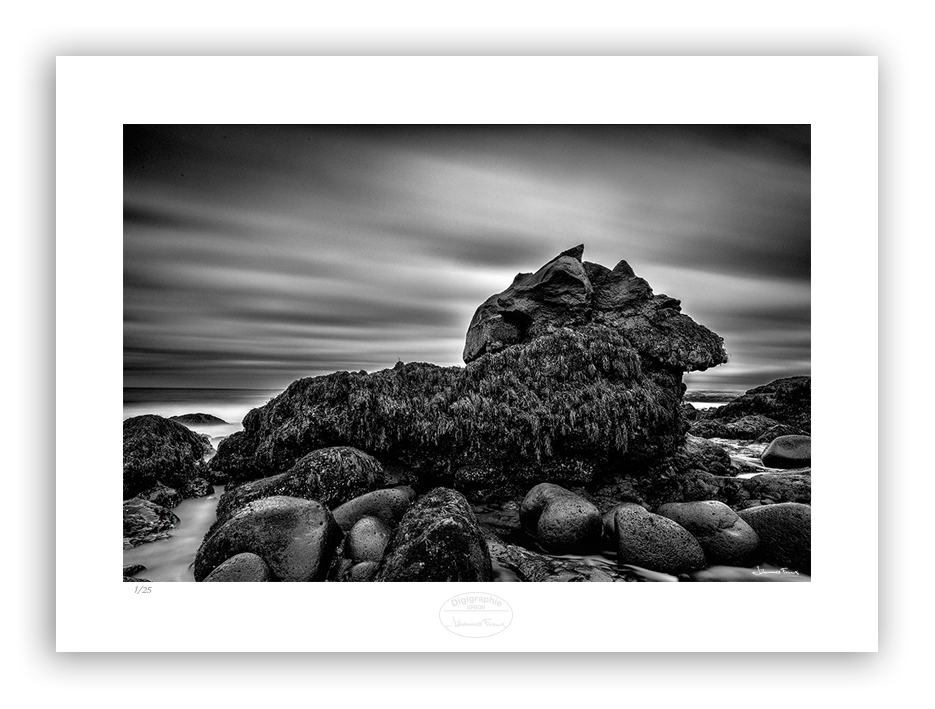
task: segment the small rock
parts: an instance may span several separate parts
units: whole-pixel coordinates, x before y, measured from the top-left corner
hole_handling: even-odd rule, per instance
[[[614,511],[618,542],[618,565],[628,564],[673,575],[695,571],[706,566],[705,555],[699,542],[681,525],[663,516],[650,513],[640,506],[632,503],[621,505]]]
[[[123,506],[123,527],[124,537],[129,539],[145,537],[159,533],[172,528],[179,524],[180,520],[176,515],[166,508],[143,499],[137,497],[124,501]]]
[[[123,566],[123,577],[132,577],[147,568],[143,565],[139,564],[132,564]]]
[[[366,582],[373,581],[379,568],[379,563],[376,561],[363,561],[354,565],[350,570],[347,580],[351,582]]]
[[[762,454],[761,459],[765,467],[788,469],[809,467],[811,463],[810,456],[810,436],[800,435],[786,435],[778,437],[772,441]]]
[[[347,535],[345,542],[345,556],[355,561],[378,561],[382,559],[386,546],[392,533],[392,529],[378,518],[369,516],[365,516],[356,522]]]
[[[252,553],[246,552],[235,555],[223,562],[204,578],[204,582],[266,582],[271,580],[269,568],[262,558]]]
[[[344,531],[348,531],[360,519],[366,516],[376,517],[391,527],[396,527],[415,498],[415,492],[411,486],[399,486],[391,488],[376,490],[354,498],[342,504],[332,511],[336,521]]]
[[[529,490],[520,508],[520,518],[523,529],[537,540],[544,551],[556,554],[593,552],[600,548],[603,526],[599,510],[592,503],[560,486],[549,483],[542,483]]]
[[[749,561],[759,542],[756,532],[729,507],[724,503],[716,501],[698,501],[694,502],[674,503],[663,504],[655,512],[676,522],[687,529],[700,543],[708,563],[732,566],[742,566]]]
[[[158,482],[157,481],[156,485],[141,493],[137,496],[141,499],[147,500],[157,505],[167,508],[173,508],[179,505],[183,501],[183,496],[176,490]]]

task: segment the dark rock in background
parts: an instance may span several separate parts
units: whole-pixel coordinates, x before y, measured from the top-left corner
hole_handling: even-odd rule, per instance
[[[736,399],[714,410],[713,417],[719,420],[734,421],[745,416],[757,414],[771,418],[780,423],[792,426],[806,433],[810,432],[810,412],[811,376],[799,376],[779,379],[762,386],[751,389]]]
[[[187,425],[211,425],[226,424],[229,423],[213,415],[202,413],[192,413],[168,417],[169,419]]]
[[[126,419],[123,423],[123,496],[128,499],[155,486],[157,482],[178,490],[192,479],[201,476],[203,469],[202,458],[212,450],[210,445],[200,436],[181,424],[156,415],[145,415]]]

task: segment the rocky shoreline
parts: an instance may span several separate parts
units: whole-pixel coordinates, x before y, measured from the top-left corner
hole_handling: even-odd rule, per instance
[[[479,306],[466,335],[464,368],[412,363],[370,374],[342,372],[298,381],[244,419],[243,430],[220,441],[216,454],[209,440],[180,424],[214,419],[208,413],[178,417],[138,416],[124,421],[124,548],[164,538],[179,521],[171,511],[181,500],[210,493],[215,483],[226,485],[213,523],[194,559],[195,581],[490,581],[504,569],[520,581],[592,581],[733,580],[733,573],[710,574],[712,568],[749,569],[772,565],[790,575],[810,575],[810,377],[791,377],[753,389],[722,407],[699,409],[683,402],[682,374],[722,364],[728,359],[721,338],[682,313],[678,300],[657,294],[622,261],[613,270],[582,260],[582,246],[559,255],[533,274],[518,274],[511,286]],[[759,462],[746,464],[728,455],[723,441],[763,448]],[[125,580],[139,580],[142,569],[125,570]]]

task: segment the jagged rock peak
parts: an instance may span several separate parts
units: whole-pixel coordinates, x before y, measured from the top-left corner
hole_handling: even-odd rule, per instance
[[[702,370],[728,361],[722,339],[681,312],[681,301],[666,295],[655,295],[647,282],[636,275],[628,263],[622,260],[611,270],[601,265],[582,261],[584,244],[562,252],[534,273],[520,273],[506,290],[492,296],[479,306],[468,329],[463,355],[467,364],[486,354],[523,344],[560,327],[579,328],[596,325],[621,332],[642,355],[661,365],[683,371]]]

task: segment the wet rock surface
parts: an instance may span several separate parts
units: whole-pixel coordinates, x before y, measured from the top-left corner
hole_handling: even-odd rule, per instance
[[[180,520],[171,510],[140,498],[133,498],[123,502],[123,524],[124,548],[136,546],[168,537],[168,531],[177,526]]]
[[[523,529],[538,542],[542,549],[554,554],[595,552],[599,549],[602,535],[602,521],[598,508],[583,498],[560,486],[548,483],[542,483],[532,488],[525,497],[520,508],[520,518]]]
[[[764,559],[781,567],[787,567],[811,575],[811,506],[797,503],[780,503],[778,504],[753,507],[740,511],[739,516],[756,531],[760,539],[759,554]]]
[[[697,501],[681,503],[669,503],[657,509],[656,513],[675,521],[689,531],[699,542],[704,552],[707,564],[735,566],[745,566],[754,560],[753,555],[759,543],[759,538],[755,531],[730,508],[726,504],[715,501]]]
[[[205,439],[181,424],[156,415],[144,415],[126,419],[123,423],[123,497],[128,499],[154,487],[158,483],[177,490],[194,478],[199,477],[203,470],[203,457],[213,449]]]
[[[763,464],[769,467],[790,469],[807,467],[811,465],[810,445],[810,436],[798,435],[784,435],[776,438],[768,445],[761,457]]]
[[[699,570],[706,565],[705,555],[699,542],[685,528],[668,518],[649,512],[639,505],[625,504],[615,509],[614,518],[617,537],[617,560],[620,565],[628,564],[672,575],[676,575]]]
[[[227,521],[208,535],[196,554],[194,572],[196,581],[203,581],[210,572],[235,555],[249,552],[261,557],[268,567],[273,579],[281,581],[310,581],[323,580],[335,551],[343,535],[328,509],[316,501],[284,496],[273,496],[250,502]]]
[[[271,574],[268,566],[261,557],[253,553],[245,552],[236,555],[228,559],[215,568],[204,578],[204,582],[267,582],[271,580]]]
[[[470,506],[464,496],[452,489],[436,488],[418,499],[406,513],[397,527],[387,548],[376,577],[376,581],[489,581],[493,579],[489,549]]]

